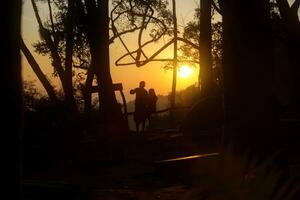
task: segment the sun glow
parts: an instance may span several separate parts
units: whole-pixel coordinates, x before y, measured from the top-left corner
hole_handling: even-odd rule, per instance
[[[185,65],[180,67],[179,68],[178,72],[180,77],[183,78],[187,78],[192,75],[193,71],[191,67]]]

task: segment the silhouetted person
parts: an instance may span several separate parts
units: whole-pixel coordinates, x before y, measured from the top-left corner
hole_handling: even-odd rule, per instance
[[[148,114],[147,118],[148,117],[149,124],[150,126],[151,116],[151,115],[155,113],[156,112],[156,108],[157,98],[155,91],[152,87],[150,90],[149,88],[148,103]]]
[[[135,105],[134,119],[136,126],[136,131],[139,132],[139,126],[142,122],[142,131],[146,130],[145,129],[145,121],[147,117],[147,110],[148,94],[147,90],[143,87],[145,87],[145,82],[143,81],[141,81],[138,88],[132,89],[130,90],[130,94],[136,94]]]

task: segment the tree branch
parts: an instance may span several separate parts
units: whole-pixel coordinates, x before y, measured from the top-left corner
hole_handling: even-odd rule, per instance
[[[125,34],[133,32],[141,28],[142,27],[134,27],[134,28],[123,31],[119,33],[120,32],[114,31],[113,30],[114,34],[109,40],[109,42],[110,44],[114,42],[115,39]]]
[[[59,76],[62,82],[63,84],[64,82],[64,70],[62,66],[61,60],[56,47],[55,47],[54,43],[51,38],[51,35],[47,29],[45,29],[43,25],[40,17],[38,11],[36,4],[34,0],[31,0],[31,1],[36,18],[38,23],[41,35],[41,36],[46,42],[46,43],[50,50],[52,57],[53,61],[53,65]]]
[[[200,47],[199,46],[184,38],[178,37],[177,39],[180,41],[184,42],[190,45],[194,48],[198,50]]]
[[[148,3],[146,9],[145,14],[142,18],[142,27],[140,29],[138,37],[138,47],[139,47],[137,51],[136,59],[135,59],[137,62],[137,67],[139,67],[139,62],[141,54],[143,54],[147,59],[147,57],[143,51],[142,47],[141,49],[142,41],[142,37],[144,29],[146,28],[148,23],[150,22],[145,23],[146,19],[146,15],[148,11],[149,7],[149,5]]]
[[[49,16],[51,24],[52,32],[54,33],[52,33],[54,41],[55,46],[57,47],[58,43],[55,33],[56,33],[54,25],[54,23],[52,11],[51,3],[50,1],[52,0],[48,0],[47,2],[48,4],[49,12]]]
[[[38,9],[34,0],[31,0],[31,1],[35,15],[40,29],[42,29],[40,28],[44,29],[41,19],[38,12]]]
[[[68,0],[68,8],[66,21],[65,28],[66,37],[65,38],[66,42],[65,55],[65,76],[68,77],[68,78],[72,85],[72,65],[73,47],[74,43],[73,30],[73,25],[74,27],[73,21],[74,3],[74,1],[72,0]]]
[[[58,99],[55,93],[54,87],[51,85],[47,78],[42,71],[40,67],[31,53],[25,44],[22,38],[20,38],[20,46],[21,50],[26,58],[29,64],[46,91],[51,101],[55,103],[59,100]]]
[[[171,40],[162,47],[157,51],[150,57],[142,62],[141,61],[139,67],[144,65],[151,61],[161,52],[169,46],[174,42],[174,38]],[[125,65],[127,64],[119,64],[119,61],[130,54],[136,53],[137,51],[136,49],[136,51],[128,53],[125,54],[115,61],[115,65],[118,66]],[[136,62],[135,63],[136,65]]]
[[[139,62],[141,62],[147,64],[149,62],[170,62],[175,60],[171,58],[160,59],[160,58],[155,59],[155,58],[153,59],[147,59]],[[185,60],[177,59],[177,62],[188,63],[194,63],[199,64],[199,61],[195,60]],[[136,65],[136,62],[129,62],[127,63],[123,63],[117,65],[119,66],[135,65]]]
[[[219,8],[214,0],[211,0],[211,2],[215,10],[221,15],[222,15],[222,12],[220,8]]]
[[[142,61],[139,61],[140,63],[138,67],[142,66],[152,61],[168,61],[170,60],[166,60],[158,59],[154,60],[154,58],[166,48],[173,43],[175,39],[173,38],[172,40],[167,43],[156,52],[150,57],[149,58]],[[122,59],[129,55],[131,55],[135,53],[137,53],[138,50],[134,50],[136,51],[129,52],[125,54],[118,59],[116,60],[115,64],[116,66],[120,66],[131,65],[136,64],[136,60],[134,58],[134,62],[124,63],[119,63]],[[177,40],[184,42],[190,45],[194,48],[198,50],[200,47],[197,45],[196,45],[188,40],[183,38],[177,37]],[[150,43],[150,41],[148,41],[148,42],[142,45],[141,48],[145,47],[146,45]],[[199,63],[199,61],[195,61],[193,60],[189,61],[185,60],[185,61],[190,62]],[[132,56],[133,58],[135,57],[133,56]],[[184,62],[183,60],[182,62]]]

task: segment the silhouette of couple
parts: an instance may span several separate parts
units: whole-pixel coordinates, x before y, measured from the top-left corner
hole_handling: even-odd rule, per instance
[[[139,131],[140,124],[142,124],[142,133],[145,129],[145,123],[147,118],[150,124],[150,121],[151,115],[156,112],[156,107],[157,97],[153,88],[149,89],[149,94],[145,88],[145,81],[141,81],[138,88],[132,89],[130,90],[130,94],[136,94],[134,118],[137,134]]]

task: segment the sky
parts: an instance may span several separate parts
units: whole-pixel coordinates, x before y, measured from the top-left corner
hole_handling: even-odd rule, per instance
[[[110,52],[111,74],[114,83],[122,83],[127,101],[133,100],[134,96],[129,94],[130,89],[137,87],[140,81],[143,80],[146,82],[146,89],[154,88],[157,94],[166,95],[171,91],[172,77],[172,70],[166,71],[161,68],[167,63],[157,62],[152,62],[142,67],[138,68],[134,65],[128,66],[115,66],[115,60],[125,53],[125,49],[118,40],[116,40],[110,47]],[[39,35],[36,21],[30,0],[24,0],[22,16],[22,36],[25,42],[25,43],[40,65],[43,71],[51,82],[56,88],[60,88],[60,81],[52,75],[53,69],[50,63],[50,60],[48,56],[42,56],[35,53],[31,45],[39,40]],[[176,0],[177,8],[177,14],[178,26],[182,27],[193,18],[194,10],[199,4],[199,0]],[[36,76],[27,62],[26,58],[22,56],[22,72],[24,81],[34,81],[39,91],[43,94],[46,94]],[[181,90],[197,82],[198,78],[198,69],[194,68],[189,76],[183,78],[180,76],[177,77],[177,90]],[[48,16],[48,11],[47,6],[38,4],[40,16],[45,20]],[[133,36],[122,37],[132,51],[136,43]],[[166,38],[148,49],[149,55],[168,41],[170,39]],[[163,51],[159,58],[172,58],[172,46],[171,46],[164,51]],[[117,97],[120,101],[121,97],[117,93]],[[292,3],[293,0],[288,1]]]
[[[154,88],[157,94],[166,95],[171,91],[172,75],[172,70],[167,71],[161,68],[167,63],[157,62],[152,62],[142,67],[138,68],[134,65],[128,66],[115,66],[115,60],[119,58],[126,51],[117,39],[110,47],[111,74],[114,83],[122,83],[127,101],[134,99],[134,96],[129,94],[130,89],[137,87],[140,81],[143,80],[146,82],[146,89]],[[22,15],[22,36],[27,46],[36,59],[43,71],[51,82],[56,88],[60,88],[60,81],[52,75],[53,69],[48,56],[42,56],[35,53],[32,44],[38,41],[40,37],[38,32],[38,28],[30,0],[24,0]],[[197,0],[177,0],[177,15],[179,28],[181,27],[193,18],[194,10],[197,6]],[[24,56],[22,54],[22,73],[24,81],[34,81],[39,91],[45,95],[45,92]],[[177,90],[183,89],[190,85],[195,84],[198,78],[198,69],[193,68],[189,76],[185,77],[178,76],[177,81]],[[38,4],[40,14],[43,19],[47,19],[47,7],[40,4]],[[160,58],[172,58],[172,46],[161,53]],[[166,38],[150,48],[149,54],[160,47],[170,39]],[[124,41],[131,47],[131,43],[135,43],[131,36],[124,37]],[[116,93],[119,100],[120,98],[117,93]],[[132,51],[134,46],[132,45]]]

